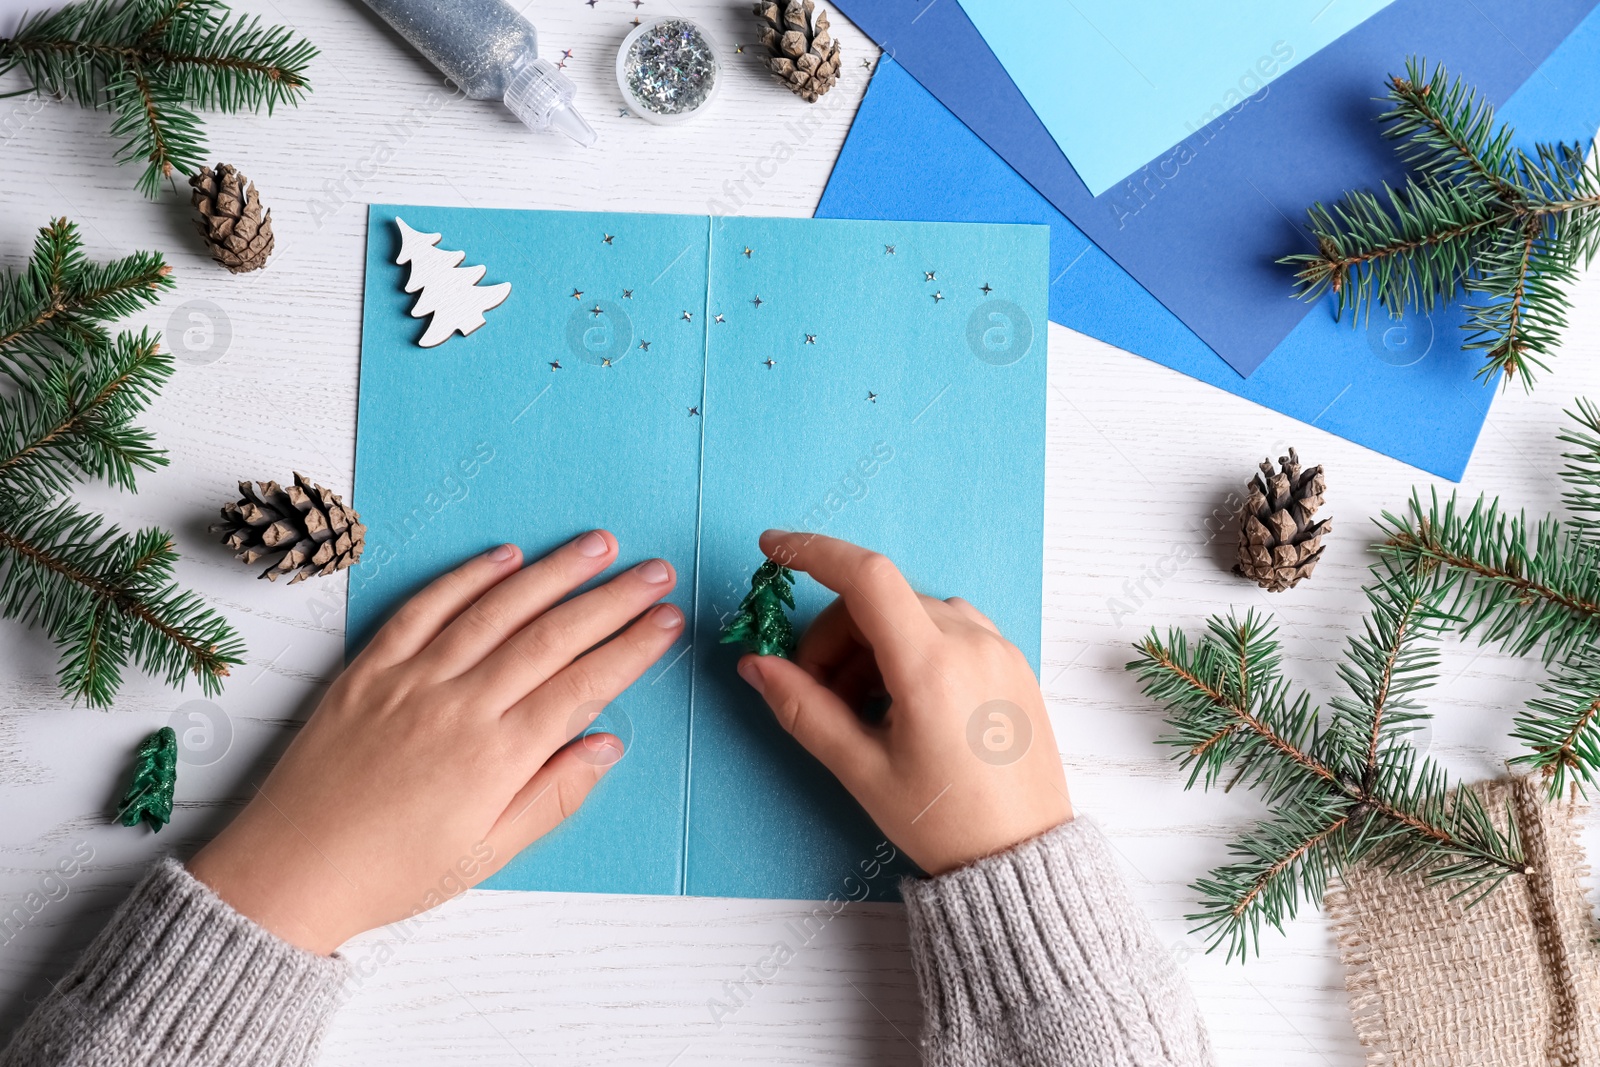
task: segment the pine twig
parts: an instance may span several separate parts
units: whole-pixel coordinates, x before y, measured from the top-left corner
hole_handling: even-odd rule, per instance
[[[106,324],[154,305],[173,285],[170,269],[158,252],[139,252],[105,264],[89,263],[76,225],[61,217],[44,226],[36,237],[28,267],[20,274],[8,272],[0,276],[0,374],[19,385],[27,382],[29,375],[49,368],[62,353],[110,346]]]
[[[226,621],[205,606],[196,594],[178,588],[172,576],[177,557],[170,534],[152,527],[129,535],[68,503],[51,504],[39,495],[0,495],[0,615],[39,625],[63,650],[58,680],[64,694],[94,706],[109,706],[121,681],[121,671],[129,662],[175,686],[194,676],[205,693],[214,694],[231,667],[242,663],[243,646]]]
[[[198,110],[271,112],[280,104],[296,104],[311,89],[305,70],[318,51],[285,27],[261,25],[259,19],[242,16],[230,22],[231,13],[223,0],[83,0],[27,18],[10,38],[0,38],[0,75],[16,69],[31,81],[33,90],[114,114],[113,135],[121,140],[116,162],[144,161],[137,187],[149,197],[158,196],[161,179],[197,171],[205,162],[204,133]]]
[[[110,704],[130,663],[177,686],[193,676],[209,694],[242,658],[243,646],[226,620],[173,580],[177,557],[170,534],[154,527],[127,534],[62,499],[78,482],[93,477],[132,491],[137,474],[168,462],[150,434],[133,423],[172,375],[173,363],[151,333],[108,335],[110,321],[152,304],[172,283],[160,255],[142,252],[105,265],[88,262],[74,226],[58,219],[42,229],[25,272],[0,276],[0,372],[15,388],[0,398],[0,616],[40,626],[62,651],[58,679],[64,695],[98,707]]]
[[[1426,505],[1414,494],[1403,516],[1385,512],[1378,524],[1385,538],[1376,551],[1397,566],[1437,571],[1443,587],[1453,592],[1449,613],[1459,617],[1462,636],[1478,633],[1482,642],[1492,642],[1513,655],[1524,655],[1541,646],[1545,663],[1557,661],[1600,637],[1600,558],[1579,532],[1553,516],[1531,523],[1526,516],[1502,513],[1498,501],[1481,497],[1464,511],[1455,494],[1442,504],[1435,490]]]
[[[1262,795],[1274,814],[1231,845],[1234,860],[1194,884],[1204,907],[1190,918],[1214,947],[1226,943],[1230,959],[1258,949],[1262,924],[1280,928],[1306,898],[1320,899],[1330,874],[1363,860],[1396,870],[1421,870],[1433,881],[1458,883],[1458,893],[1483,893],[1525,866],[1515,834],[1499,832],[1472,793],[1455,788],[1434,764],[1420,760],[1404,738],[1420,716],[1409,695],[1426,684],[1434,658],[1419,646],[1445,626],[1444,593],[1421,572],[1384,569],[1368,591],[1374,609],[1363,636],[1352,641],[1343,675],[1353,694],[1341,700],[1325,730],[1307,694],[1295,691],[1280,675],[1278,642],[1266,621],[1252,614],[1213,618],[1201,640],[1192,647],[1181,631],[1149,635],[1136,646],[1141,656],[1128,666],[1138,674],[1148,696],[1167,706],[1172,733],[1165,739],[1195,780],[1214,784],[1229,765]]]
[[[1530,767],[1546,775],[1549,796],[1558,798],[1570,786],[1583,793],[1586,785],[1600,784],[1600,651],[1585,646],[1568,662],[1560,666],[1540,688],[1545,695],[1529,701],[1515,721],[1512,736],[1530,749],[1511,763]]]
[[[1577,450],[1563,453],[1564,466],[1561,476],[1571,487],[1562,497],[1570,516],[1568,523],[1586,543],[1600,545],[1600,408],[1585,398],[1578,398],[1575,403],[1576,410],[1567,410],[1564,414],[1578,424],[1577,428],[1563,431],[1557,438],[1563,443],[1572,446]]]
[[[1600,163],[1586,161],[1580,144],[1540,144],[1530,153],[1514,148],[1512,129],[1496,125],[1493,108],[1442,67],[1412,58],[1404,76],[1390,77],[1385,133],[1416,172],[1399,188],[1384,186],[1381,195],[1353,190],[1331,208],[1318,203],[1309,210],[1309,228],[1318,250],[1284,257],[1280,262],[1296,267],[1296,294],[1309,301],[1331,292],[1337,313],[1364,322],[1377,304],[1397,318],[1408,308],[1430,310],[1465,292],[1469,298],[1464,349],[1484,352],[1483,378],[1501,374],[1530,386],[1566,325],[1567,289],[1600,249]]]
[[[151,434],[132,425],[132,420],[157,395],[174,370],[171,357],[160,350],[157,340],[146,332],[139,335],[123,334],[107,348],[86,348],[81,361],[59,359],[11,398],[0,398],[0,493],[63,495],[80,479],[100,478],[121,489],[135,490],[136,471],[167,465],[166,453],[156,448]]]

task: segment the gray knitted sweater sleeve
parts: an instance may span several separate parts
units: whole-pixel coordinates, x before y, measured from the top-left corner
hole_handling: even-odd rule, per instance
[[[1122,887],[1102,839],[1088,824],[1073,821],[1003,854],[932,880],[905,882],[915,965],[925,1007],[924,1055],[929,1067],[1201,1067],[1211,1062],[1202,1025],[1187,986]],[[298,951],[240,915],[170,859],[151,870],[65,978],[19,1030],[0,1059],[0,1067],[305,1067],[314,1060],[323,1029],[338,1003],[348,968],[343,960]]]
[[[173,860],[163,860],[148,873],[69,972],[19,1029],[0,1059],[0,1067],[299,1067],[313,1062],[326,1021],[338,1005],[348,965],[339,957],[322,957],[290,946],[239,914]]]
[[[928,1067],[1197,1067],[1213,1063],[1207,1037],[1189,987],[1122,885],[1104,839],[1088,824],[1076,819],[1006,852],[937,878],[903,883],[917,977],[924,1007],[923,1056]]]

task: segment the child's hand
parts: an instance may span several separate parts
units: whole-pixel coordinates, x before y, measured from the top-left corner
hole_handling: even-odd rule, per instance
[[[1040,689],[1025,657],[976,609],[958,597],[944,602],[916,594],[889,559],[843,541],[817,535],[767,531],[760,544],[770,559],[807,573],[840,596],[815,620],[798,645],[795,661],[750,655],[741,658],[738,673],[764,696],[782,725],[841,780],[882,830],[906,854],[929,874],[940,874],[1025,841],[1073,817],[1063,772]]]
[[[503,545],[447,573],[405,604],[334,684],[315,713],[238,818],[190,862],[190,870],[237,910],[292,944],[326,954],[357,933],[402,919],[440,903],[486,877],[577,809],[595,782],[622,756],[621,741],[605,733],[568,743],[675,642],[683,629],[683,613],[669,604],[645,610],[672,589],[676,578],[668,564],[652,559],[567,602],[562,599],[614,561],[618,544],[608,532],[590,532],[524,569],[516,546]]]

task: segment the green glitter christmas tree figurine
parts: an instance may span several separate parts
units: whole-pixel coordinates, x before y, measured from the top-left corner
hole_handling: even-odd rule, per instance
[[[768,559],[755,572],[751,580],[751,589],[741,603],[738,610],[724,628],[721,637],[721,643],[741,642],[747,651],[761,655],[790,658],[796,641],[784,607],[795,608],[792,592],[793,572],[774,561]]]
[[[170,727],[163,727],[143,740],[136,753],[134,777],[119,805],[119,821],[126,826],[136,826],[142,819],[149,824],[153,832],[157,832],[170,821],[176,775],[177,743],[175,731]]]

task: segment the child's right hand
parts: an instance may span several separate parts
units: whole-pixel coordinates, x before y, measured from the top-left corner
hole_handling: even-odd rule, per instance
[[[1021,843],[1073,817],[1063,771],[1040,689],[1027,660],[978,609],[958,598],[942,601],[917,594],[889,559],[846,542],[818,535],[768,530],[760,540],[767,557],[808,574],[840,596],[817,617],[800,642],[794,661],[751,655],[741,658],[738,673],[764,696],[782,725],[839,778],[883,832],[929,875],[941,874]],[[891,704],[878,722],[869,705],[886,692]]]

